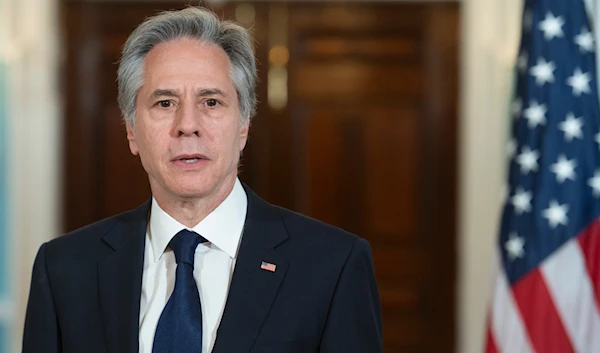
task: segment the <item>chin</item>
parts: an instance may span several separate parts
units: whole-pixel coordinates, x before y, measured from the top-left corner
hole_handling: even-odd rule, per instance
[[[205,197],[210,195],[210,190],[211,189],[194,187],[195,188],[181,188],[177,190],[176,189],[173,193],[177,195],[181,198],[188,199],[197,199]]]
[[[163,186],[161,189],[165,191],[169,194],[178,198],[185,199],[200,199],[212,196],[213,194],[221,192],[222,185],[226,181],[219,178],[209,177],[205,177],[198,175],[191,176],[189,175],[182,178],[173,178],[162,184]]]

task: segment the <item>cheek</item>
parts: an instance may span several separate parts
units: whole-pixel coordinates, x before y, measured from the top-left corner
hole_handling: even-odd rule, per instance
[[[157,159],[160,152],[164,147],[164,139],[159,138],[161,137],[158,130],[154,129],[148,129],[148,128],[144,130],[143,138],[143,142],[139,143],[140,150],[140,154],[142,157],[146,154],[147,159]]]

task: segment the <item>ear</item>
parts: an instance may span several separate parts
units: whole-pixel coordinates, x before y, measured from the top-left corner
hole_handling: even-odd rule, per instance
[[[239,148],[242,152],[247,142],[249,131],[250,119],[246,119],[246,121],[241,125],[240,130],[240,144]]]
[[[127,138],[129,142],[129,146],[130,150],[133,155],[137,155],[139,154],[139,150],[135,137],[135,130],[131,127],[130,123],[127,122],[126,124]]]

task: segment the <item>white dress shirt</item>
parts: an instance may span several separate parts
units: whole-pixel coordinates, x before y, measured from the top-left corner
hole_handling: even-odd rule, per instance
[[[175,257],[171,249],[167,247],[171,239],[181,230],[189,229],[203,236],[208,242],[198,245],[195,253],[194,266],[194,276],[199,292],[202,310],[202,330],[203,336],[202,353],[208,353],[212,350],[225,305],[246,216],[247,206],[247,196],[239,180],[237,180],[230,194],[219,206],[197,225],[190,229],[180,223],[162,210],[154,198],[152,199],[151,212],[146,239],[140,308],[139,353],[151,353],[156,328],[161,314],[174,288],[176,269]]]

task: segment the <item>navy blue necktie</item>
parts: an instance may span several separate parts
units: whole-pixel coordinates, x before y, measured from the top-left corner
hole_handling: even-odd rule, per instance
[[[152,353],[202,353],[202,317],[201,306],[198,289],[193,274],[195,249],[198,245],[207,240],[194,232],[183,230],[176,234],[169,244],[175,255],[177,264],[174,290],[161,314],[155,333]]]

